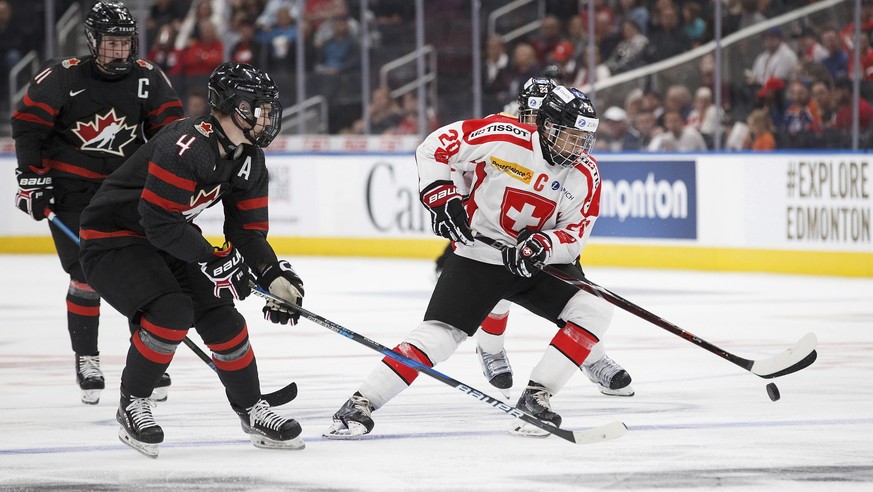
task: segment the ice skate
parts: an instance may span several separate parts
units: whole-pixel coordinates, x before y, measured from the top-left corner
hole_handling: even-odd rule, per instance
[[[100,361],[99,354],[90,356],[76,354],[76,366],[77,382],[81,390],[81,401],[86,404],[95,405],[99,403],[100,394],[105,387],[105,382],[103,374],[100,368]]]
[[[152,414],[152,407],[156,404],[148,398],[130,397],[122,387],[120,404],[116,414],[116,419],[121,425],[118,435],[120,440],[145,456],[155,459],[158,457],[158,444],[162,442],[164,438],[163,430],[155,421]]]
[[[542,385],[531,380],[517,403],[517,407],[545,422],[553,425],[559,427],[562,420],[560,416],[551,410],[549,399],[551,395]],[[551,434],[544,430],[517,419],[509,429],[509,433],[517,436],[526,437],[547,437]]]
[[[374,428],[374,422],[371,416],[373,409],[368,399],[356,392],[333,416],[333,423],[329,429],[323,433],[323,437],[331,439],[345,440],[350,439],[355,439],[369,433]]]
[[[232,405],[234,410],[240,418],[242,430],[249,435],[252,443],[255,447],[266,449],[277,449],[296,450],[305,448],[305,444],[300,435],[302,431],[301,426],[296,420],[282,417],[274,412],[266,400],[261,399],[249,409],[245,409]]]
[[[168,397],[169,388],[172,382],[170,377],[168,373],[163,373],[157,385],[151,394],[150,399],[156,402],[163,402],[167,401]]]
[[[510,395],[508,390],[512,387],[513,382],[512,375],[512,370],[505,350],[495,353],[488,353],[477,345],[476,351],[484,375],[491,385],[499,389],[507,399]]]
[[[608,356],[604,356],[602,359],[589,363],[583,363],[581,369],[591,382],[597,384],[601,393],[611,396],[620,396],[629,397],[634,395],[634,390],[630,384],[632,379],[628,372]]]

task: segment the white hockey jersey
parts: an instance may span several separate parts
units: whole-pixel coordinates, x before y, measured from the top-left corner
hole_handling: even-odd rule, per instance
[[[520,230],[525,228],[546,232],[552,241],[553,253],[548,264],[565,264],[573,262],[581,252],[599,213],[601,179],[595,160],[586,154],[573,169],[550,165],[544,158],[535,127],[521,124],[516,120],[498,114],[487,118],[461,121],[442,127],[429,135],[416,151],[420,192],[436,181],[452,181],[452,170],[472,174],[472,183],[466,207],[472,229],[482,235],[513,245]],[[480,241],[469,245],[455,243],[457,255],[491,264],[503,264],[501,253]]]

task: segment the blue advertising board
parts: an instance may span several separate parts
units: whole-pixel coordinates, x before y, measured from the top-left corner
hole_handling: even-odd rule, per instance
[[[602,180],[600,213],[592,232],[592,236],[599,237],[690,239],[697,239],[697,213],[695,161],[654,161],[600,161],[598,165]]]

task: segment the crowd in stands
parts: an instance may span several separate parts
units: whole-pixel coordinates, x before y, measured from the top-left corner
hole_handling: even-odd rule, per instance
[[[847,146],[852,122],[852,81],[855,49],[860,50],[863,83],[859,105],[861,137],[873,140],[873,89],[873,0],[862,0],[861,44],[854,47],[853,23],[814,25],[794,22],[789,28],[772,27],[751,40],[744,80],[723,80],[720,84],[722,111],[715,108],[715,63],[712,55],[703,56],[695,68],[700,78],[663,87],[645,80],[621,96],[623,103],[598,108],[603,124],[598,132],[597,150],[712,150],[717,127],[721,132],[720,147],[735,150]],[[401,33],[414,33],[415,2],[408,0],[368,0],[367,32],[363,32],[358,1],[335,0],[151,0],[146,24],[146,45],[140,53],[164,69],[191,114],[207,112],[205,82],[212,70],[226,59],[250,63],[266,69],[279,82],[285,107],[296,103],[296,76],[299,65],[306,73],[307,96],[323,95],[330,105],[330,133],[362,134],[367,116],[371,134],[418,134],[418,102],[416,91],[392,97],[392,87],[378,86],[372,91],[368,115],[361,115],[361,50],[365,38],[375,54],[400,42]],[[546,14],[536,32],[508,42],[496,35],[483,40],[482,77],[483,113],[499,112],[514,100],[520,86],[531,76],[547,75],[588,92],[594,82],[681,54],[713,40],[714,0],[594,0],[593,33],[589,33],[588,4],[574,1],[545,0]],[[723,3],[723,35],[728,35],[817,0],[716,0]],[[5,34],[21,29],[10,21],[10,1],[0,0],[0,61],[6,69],[21,53]],[[467,18],[470,10],[469,0],[425,2],[431,16],[437,8]],[[428,100],[426,130],[444,124]],[[482,0],[483,11],[504,5],[496,0]],[[593,36],[595,50],[588,51]],[[298,51],[298,38],[305,41]]]

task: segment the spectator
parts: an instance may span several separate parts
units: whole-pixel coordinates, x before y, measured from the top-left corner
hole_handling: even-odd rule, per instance
[[[195,118],[209,115],[211,111],[211,107],[208,101],[207,93],[201,85],[196,87],[192,87],[187,94],[185,104],[185,116],[189,118]]]
[[[150,8],[148,17],[146,21],[146,40],[147,46],[152,46],[158,34],[164,26],[170,26],[177,32],[180,28],[190,3],[186,1],[160,0],[155,0],[154,4]]]
[[[644,111],[651,111],[655,117],[656,121],[662,120],[664,110],[663,103],[663,97],[659,92],[651,88],[648,89],[643,92],[643,103],[642,107]]]
[[[781,29],[773,26],[762,34],[762,40],[764,51],[759,54],[754,61],[748,83],[754,85],[763,85],[768,80],[775,77],[784,81],[792,79],[797,61],[797,56],[783,40],[783,35]]]
[[[584,92],[589,92],[593,83],[597,81],[604,80],[611,76],[610,69],[602,62],[599,49],[595,46],[594,50],[595,62],[595,69],[593,77],[589,75],[588,53],[587,49],[583,51],[584,55],[576,73],[575,79],[572,85],[579,88]]]
[[[280,9],[286,9],[294,19],[298,19],[302,18],[301,5],[301,0],[267,0],[262,11],[255,21],[256,27],[260,30],[271,30],[277,22],[277,14]]]
[[[818,109],[822,123],[822,127],[826,130],[834,127],[836,112],[836,101],[830,83],[826,81],[816,81],[812,86],[810,90],[812,100]]]
[[[702,8],[699,3],[691,2],[687,2],[682,7],[682,30],[691,43],[691,47],[695,47],[699,46],[705,41],[707,28],[706,23],[701,15]]]
[[[489,113],[498,112],[508,98],[509,90],[512,80],[509,63],[509,57],[507,53],[501,36],[495,35],[488,38],[483,66],[484,72],[482,79],[483,83],[483,109]]]
[[[345,0],[333,0],[330,5],[331,13],[330,19],[345,18],[347,23],[348,35],[352,38],[360,41],[361,37],[361,29],[360,24],[355,18],[350,15],[350,12]],[[312,41],[313,45],[316,49],[320,47],[328,40],[334,37],[333,27],[335,22],[322,22],[315,31],[312,37]],[[378,36],[378,29],[374,32]]]
[[[537,34],[530,39],[529,43],[533,48],[535,52],[537,61],[540,65],[547,64],[547,55],[554,50],[558,43],[564,40],[562,36],[560,20],[556,16],[547,15],[542,20],[540,28]]]
[[[641,34],[639,26],[630,20],[624,20],[621,25],[623,38],[607,60],[605,64],[612,74],[616,74],[627,71],[642,65],[645,52],[650,41],[645,36]]]
[[[193,42],[201,38],[200,28],[203,20],[208,20],[212,22],[213,30],[213,37],[217,39],[215,31],[215,26],[224,25],[227,17],[225,16],[226,2],[222,1],[212,2],[209,0],[197,0],[195,7],[189,11],[177,33],[176,46],[177,49],[183,50],[190,46]]]
[[[748,131],[748,135],[743,148],[747,150],[762,151],[771,151],[777,148],[776,141],[774,135],[775,129],[768,113],[766,109],[756,109],[750,113],[747,119]]]
[[[801,60],[806,61],[820,62],[828,56],[828,51],[819,43],[817,33],[809,26],[803,28],[797,36],[798,40],[798,46],[799,56]]]
[[[595,14],[595,40],[602,57],[609,59],[618,46],[624,38],[623,32],[619,29],[616,29],[616,24],[613,23],[613,16],[610,12],[602,11]],[[587,31],[588,25],[583,14],[583,26]]]
[[[861,65],[861,80],[866,81],[873,81],[873,49],[871,46],[870,37],[873,37],[873,31],[866,33],[861,33],[860,42],[859,46],[861,51],[860,55]],[[850,52],[849,57],[848,73],[850,77],[854,77],[854,52]]]
[[[369,107],[369,112],[370,134],[377,135],[394,133],[403,116],[400,108],[390,95],[390,88],[386,86],[380,86],[373,90]],[[365,126],[365,122],[363,118],[355,121],[349,129],[347,133],[356,134],[364,134]]]
[[[232,61],[258,66],[264,66],[264,62],[265,54],[260,43],[256,39],[256,31],[254,22],[248,18],[244,18],[239,22],[238,27],[240,36],[238,41],[232,46],[229,57],[231,62]]]
[[[873,32],[873,0],[862,0],[861,13],[861,23],[860,30],[862,34]],[[854,46],[854,30],[855,28],[854,17],[852,17],[853,20],[846,25],[840,32],[840,39],[846,51],[851,52]]]
[[[639,25],[642,34],[647,36],[648,32],[647,30],[650,20],[650,16],[649,11],[646,7],[639,5],[639,0],[619,0],[617,11],[617,15],[619,24],[625,20],[633,21],[638,27]]]
[[[757,93],[756,107],[763,107],[767,109],[773,122],[782,122],[785,110],[785,82],[778,78],[773,77],[767,80],[766,82]]]
[[[402,119],[393,132],[396,135],[415,135],[419,134],[419,106],[418,99],[414,91],[406,92],[402,97]],[[426,117],[425,132],[434,132],[438,127],[437,120],[434,111],[430,106],[425,108]]]
[[[692,108],[692,97],[688,88],[684,85],[677,85],[668,86],[664,101],[664,112],[674,110],[679,112],[686,120]]]
[[[325,41],[317,50],[315,71],[319,74],[331,76],[341,74],[347,74],[360,66],[360,46],[356,38],[352,37],[349,30],[349,20],[347,16],[338,16],[331,19],[333,36]]]
[[[667,110],[664,114],[664,123],[665,131],[654,138],[647,149],[653,151],[703,151],[707,150],[706,144],[703,138],[698,131],[690,127],[686,126],[685,121],[680,112],[673,110]]]
[[[657,120],[652,112],[644,109],[639,112],[633,122],[634,127],[639,135],[640,141],[640,149],[648,149],[656,136],[663,132],[663,129],[657,125]]]
[[[636,151],[640,149],[640,137],[636,130],[632,128],[626,112],[622,109],[616,106],[610,106],[603,114],[601,121],[601,126],[598,127],[596,145],[595,149],[617,152],[624,151]]]
[[[510,75],[511,80],[509,89],[505,103],[515,100],[519,90],[527,80],[532,77],[540,75],[540,67],[537,62],[536,53],[531,45],[522,42],[516,45],[513,54]]]
[[[586,34],[585,26],[583,26],[581,17],[577,15],[573,15],[567,22],[567,39],[573,46],[574,53],[579,54],[583,53],[587,48],[588,44]]]
[[[836,81],[835,86],[836,97],[838,106],[836,112],[834,127],[849,132],[852,130],[853,122],[853,99],[852,95],[853,91],[852,82],[847,78],[841,78]],[[863,98],[859,98],[858,102],[859,118],[859,132],[863,133],[870,129],[873,122],[873,108],[868,101]]]
[[[282,72],[287,75],[294,65],[297,36],[297,27],[291,13],[287,8],[281,7],[276,12],[276,17],[272,27],[257,34],[257,42],[264,46],[268,54],[267,59],[268,70],[272,73]]]
[[[712,93],[710,89],[706,87],[701,87],[696,91],[692,108],[687,117],[686,124],[700,132],[706,142],[708,147],[712,148],[713,139],[716,127],[719,123],[718,112],[712,100]]]
[[[199,39],[192,39],[191,45],[184,51],[182,59],[182,71],[190,87],[197,86],[206,86],[205,82],[209,76],[223,61],[223,44],[217,37],[215,25],[209,20],[201,20],[199,27]]]
[[[643,92],[641,88],[636,88],[629,91],[625,97],[623,106],[630,122],[634,122],[637,116],[643,109]]]
[[[713,54],[710,53],[702,56],[698,67],[701,75],[701,86],[709,88],[714,95],[715,93],[715,59]],[[722,109],[727,112],[731,109],[731,96],[730,83],[724,76],[721,85],[721,97]]]
[[[564,85],[564,80],[571,80],[575,79],[578,69],[576,53],[575,54],[573,44],[568,41],[560,41],[555,47],[553,51],[549,54],[548,58],[549,64],[555,64],[561,72],[561,82],[555,85]]]
[[[180,62],[182,58],[182,51],[175,48],[176,32],[171,24],[164,24],[160,28],[151,49],[147,55],[147,59],[153,62],[163,70],[168,77],[173,78],[181,75],[181,67]]]
[[[740,5],[741,11],[737,24],[737,29],[741,30],[767,20],[766,15],[762,13],[759,7],[759,0],[742,0]]]
[[[689,50],[692,46],[691,41],[679,25],[679,16],[674,6],[662,9],[659,16],[660,22],[660,28],[656,30],[649,35],[649,42],[647,46],[645,58],[649,63],[652,63],[672,57]]]
[[[808,87],[802,81],[793,81],[789,87],[789,98],[791,102],[783,117],[779,130],[785,142],[785,147],[792,148],[812,148],[821,145],[822,129],[821,119],[816,106],[811,100]]]
[[[843,77],[848,77],[848,56],[841,44],[837,30],[829,27],[824,29],[821,34],[823,46],[829,55],[824,59],[821,62],[827,69],[833,79],[837,79]]]

